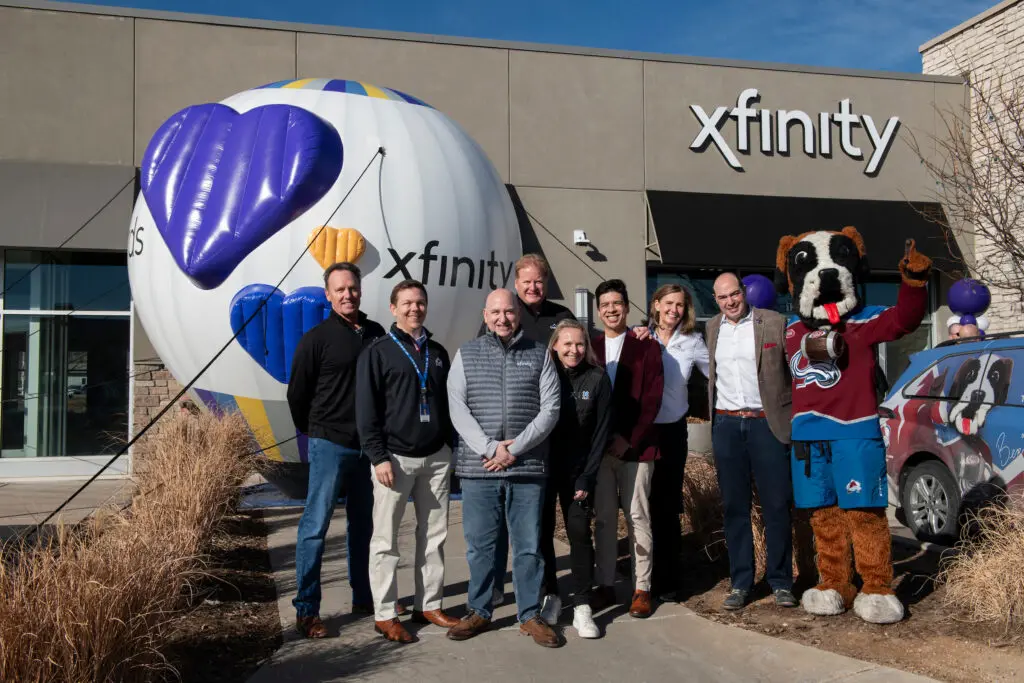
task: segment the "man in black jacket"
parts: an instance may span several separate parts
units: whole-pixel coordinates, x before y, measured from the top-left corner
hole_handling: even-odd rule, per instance
[[[573,314],[568,308],[547,299],[550,268],[545,258],[537,254],[526,254],[515,262],[515,290],[520,306],[521,315],[520,326],[525,337],[543,345],[547,344],[558,322],[565,319],[576,320]],[[486,324],[482,324],[478,331],[478,337],[487,333]]]
[[[396,574],[399,562],[398,533],[408,498],[411,494],[417,518],[415,568],[417,574],[413,621],[449,628],[459,622],[441,611],[444,582],[444,544],[447,539],[451,454],[445,446],[451,443],[452,432],[446,387],[450,362],[448,354],[423,325],[427,314],[427,291],[422,283],[408,279],[393,287],[389,307],[396,320],[386,336],[375,340],[359,360],[357,378],[357,423],[362,445],[374,467],[374,500],[370,571],[375,613],[375,630],[389,640],[404,643],[414,640],[396,616],[397,585]]]
[[[299,523],[296,547],[296,570],[297,594],[293,601],[297,613],[296,627],[304,637],[323,638],[327,632],[319,616],[321,593],[320,575],[325,538],[342,484],[346,486],[348,576],[352,592],[353,611],[372,611],[372,598],[368,575],[369,545],[372,528],[372,490],[367,459],[361,452],[356,426],[355,392],[357,359],[365,345],[386,334],[383,328],[359,310],[361,295],[361,273],[356,265],[346,262],[333,264],[324,272],[325,292],[332,309],[328,318],[305,334],[299,342],[293,358],[287,396],[295,428],[308,436],[309,485],[305,509]]]

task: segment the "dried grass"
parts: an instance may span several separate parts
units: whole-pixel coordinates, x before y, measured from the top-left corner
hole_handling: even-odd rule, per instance
[[[977,623],[990,623],[1000,626],[1008,632],[1024,632],[1024,494],[1011,494],[1005,505],[988,507],[970,515],[971,534],[960,541],[960,552],[953,556],[940,575],[946,586],[944,601],[967,621]]]
[[[168,620],[187,606],[190,584],[203,570],[203,553],[216,527],[235,500],[240,483],[251,469],[252,438],[244,420],[237,414],[222,416],[170,413],[157,433],[144,444],[145,459],[135,463],[137,491],[128,510],[107,509],[76,528],[60,526],[40,544],[4,548],[0,575],[0,681],[64,683],[88,681],[133,683],[174,676],[161,653],[168,634]]]
[[[687,462],[684,480],[685,521],[689,531],[710,559],[718,559],[726,550],[725,546],[722,502],[715,467],[711,460],[703,457],[691,457]],[[798,510],[793,516],[793,564],[794,576],[803,572],[816,572],[813,554],[813,540],[807,517]],[[755,578],[763,577],[766,565],[767,551],[764,523],[758,498],[755,490],[751,509],[755,563]]]

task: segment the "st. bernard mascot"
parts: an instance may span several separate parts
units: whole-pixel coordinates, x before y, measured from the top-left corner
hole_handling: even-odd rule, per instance
[[[883,624],[901,621],[905,610],[891,588],[893,576],[890,533],[886,516],[887,495],[885,450],[879,424],[876,387],[877,345],[904,337],[919,326],[927,309],[927,284],[932,260],[917,251],[912,240],[907,241],[905,254],[899,265],[902,281],[895,307],[867,306],[857,292],[867,273],[866,249],[861,234],[851,226],[838,231],[819,231],[781,238],[777,253],[776,286],[792,295],[795,314],[786,331],[786,348],[793,378],[792,471],[795,506],[810,509],[820,583],[803,594],[802,607],[815,615],[838,615],[851,607],[864,621]],[[852,582],[851,551],[864,585],[859,595]]]

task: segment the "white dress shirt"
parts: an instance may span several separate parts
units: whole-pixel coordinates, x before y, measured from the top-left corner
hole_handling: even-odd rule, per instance
[[[683,334],[676,329],[667,345],[663,343],[656,330],[652,330],[652,335],[661,346],[664,377],[662,404],[654,423],[660,424],[673,423],[683,418],[688,411],[688,384],[693,368],[697,367],[706,378],[709,372],[709,352],[699,332]]]
[[[623,333],[615,337],[605,337],[605,370],[613,387],[614,385],[618,363],[627,333]]]
[[[734,324],[723,317],[718,336],[715,359],[716,365],[715,408],[723,410],[762,409],[757,372],[754,327],[752,312]]]

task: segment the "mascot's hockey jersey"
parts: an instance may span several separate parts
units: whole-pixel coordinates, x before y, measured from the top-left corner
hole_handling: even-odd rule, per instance
[[[801,339],[813,329],[798,317],[794,317],[786,329],[786,349],[794,382],[792,439],[796,441],[816,441],[863,438],[881,438],[875,389],[876,349],[878,344],[899,339],[919,326],[927,310],[927,289],[902,283],[900,287],[896,307],[860,306],[830,327],[843,335],[848,350],[835,361],[811,362],[801,353]]]

